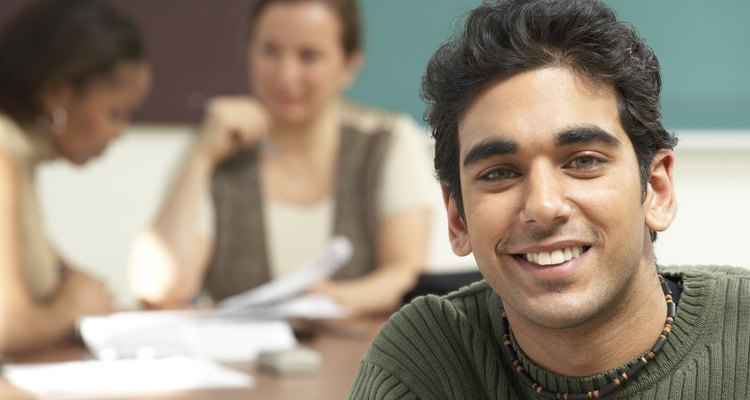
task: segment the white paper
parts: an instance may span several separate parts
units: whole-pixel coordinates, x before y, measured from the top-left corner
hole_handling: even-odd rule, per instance
[[[344,236],[338,235],[332,238],[325,249],[319,256],[302,266],[293,273],[283,278],[274,280],[249,291],[227,298],[216,305],[220,308],[247,308],[275,303],[289,299],[307,290],[316,284],[328,278],[350,260],[353,251],[351,241]]]
[[[253,377],[208,360],[182,357],[153,360],[136,360],[82,361],[42,364],[4,365],[3,376],[11,383],[44,399],[76,399],[95,398],[108,395],[137,395],[205,388],[246,388],[253,385]]]
[[[282,350],[294,347],[297,343],[290,325],[284,321],[256,320],[221,318],[213,318],[213,311],[193,312],[143,311],[141,312],[120,312],[105,316],[83,318],[79,323],[79,330],[86,346],[99,359],[145,358],[160,358],[174,356],[198,356],[226,362],[254,361],[260,351]]]
[[[351,242],[343,236],[334,236],[320,256],[303,266],[294,274],[224,300],[214,310],[194,311],[165,311],[119,312],[108,316],[86,317],[79,322],[79,330],[86,345],[98,359],[159,358],[174,356],[199,356],[226,362],[255,360],[259,352],[289,349],[297,344],[289,324],[279,319],[294,318],[320,319],[343,318],[346,314],[345,310],[331,299],[320,295],[301,295],[309,288],[332,275],[351,258],[352,250]]]
[[[297,318],[302,319],[338,319],[346,317],[347,313],[343,307],[327,296],[317,295],[304,295],[266,305],[246,307],[230,307],[216,310],[216,315],[220,317],[229,318],[252,319],[276,319],[280,318],[285,319]]]

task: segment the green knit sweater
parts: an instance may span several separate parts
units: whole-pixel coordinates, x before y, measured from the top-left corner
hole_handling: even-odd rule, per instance
[[[349,396],[350,399],[417,399],[432,400],[536,399],[536,395],[522,384],[502,354],[499,322],[503,305],[486,282],[480,282],[444,297],[428,296],[418,299],[395,314],[383,328],[363,357]],[[750,399],[750,271],[736,268],[708,267],[659,268],[663,275],[681,283],[682,291],[672,332],[662,352],[635,376],[606,398],[615,399]],[[585,392],[603,387],[631,364],[588,378],[572,378],[551,373],[535,365],[517,348],[519,358],[530,375],[545,388],[558,392]]]

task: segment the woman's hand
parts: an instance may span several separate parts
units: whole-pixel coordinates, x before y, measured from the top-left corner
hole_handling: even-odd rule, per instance
[[[389,314],[395,311],[400,307],[403,296],[403,291],[399,285],[392,282],[403,278],[395,276],[401,274],[390,271],[378,271],[361,278],[339,281],[325,280],[311,289],[310,293],[328,296],[345,309],[348,317],[353,319],[374,314]]]
[[[227,96],[211,98],[207,106],[203,121],[201,125],[197,144],[197,151],[208,158],[211,164],[215,166],[232,155],[238,150],[252,146],[267,136],[271,125],[271,118],[263,105],[254,98],[247,96]]]
[[[378,258],[384,261],[375,270],[361,277],[338,281],[326,280],[313,287],[311,292],[329,296],[345,308],[351,318],[372,314],[385,314],[395,311],[401,306],[404,295],[416,285],[418,276],[424,269],[427,247],[427,239],[431,215],[427,208],[414,208],[387,218],[382,222],[378,233],[379,253]]]

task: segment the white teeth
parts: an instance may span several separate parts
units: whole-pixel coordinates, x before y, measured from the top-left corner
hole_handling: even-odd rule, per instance
[[[551,264],[559,264],[565,261],[563,251],[560,250],[556,250],[551,253],[551,257],[550,258]]]
[[[568,248],[560,249],[550,252],[528,253],[524,254],[527,261],[541,265],[554,265],[563,263],[580,255],[584,250],[580,247],[572,247]]]
[[[552,264],[551,259],[551,254],[548,252],[542,252],[538,254],[538,259],[537,263],[541,265],[547,265]]]

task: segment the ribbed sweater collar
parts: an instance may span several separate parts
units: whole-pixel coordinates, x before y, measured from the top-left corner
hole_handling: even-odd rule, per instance
[[[660,380],[672,374],[690,351],[702,333],[706,331],[710,315],[716,311],[716,279],[712,278],[710,272],[690,269],[660,267],[659,272],[666,277],[682,283],[682,292],[673,329],[665,346],[659,355],[633,378],[615,392],[612,397],[618,397],[631,395],[653,385]],[[514,340],[514,346],[520,360],[531,376],[546,389],[556,392],[585,392],[601,388],[614,379],[636,361],[635,358],[627,364],[600,374],[583,378],[569,377],[550,372],[538,366],[525,355]],[[498,296],[493,295],[489,303],[489,310],[493,318],[493,327],[497,340],[501,339],[500,315],[502,315],[502,304]],[[503,358],[503,362],[507,364],[509,361]],[[518,379],[514,375],[509,379]],[[518,386],[526,388],[519,382]],[[532,391],[527,390],[530,396]]]

